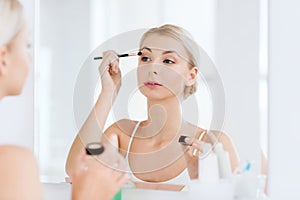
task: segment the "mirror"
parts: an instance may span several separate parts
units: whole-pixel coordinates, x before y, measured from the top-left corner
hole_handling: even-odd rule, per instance
[[[42,179],[47,182],[63,182],[65,177],[64,167],[67,155],[74,138],[90,111],[94,102],[90,97],[96,94],[94,85],[89,85],[89,79],[79,86],[75,86],[83,64],[94,49],[112,37],[125,32],[143,28],[148,28],[168,23],[179,25],[188,30],[197,42],[207,53],[213,61],[223,82],[225,97],[225,117],[223,130],[231,137],[240,157],[241,161],[254,160],[260,163],[260,150],[266,151],[267,107],[266,103],[267,75],[266,65],[261,56],[265,52],[261,34],[261,20],[264,15],[258,2],[249,1],[246,5],[242,2],[236,1],[229,1],[194,0],[187,2],[179,0],[156,0],[145,2],[134,0],[123,1],[119,0],[80,0],[74,1],[68,0],[62,1],[42,0],[39,6],[39,38],[38,42],[35,84],[36,88],[35,116],[37,141],[36,141],[41,169]],[[206,128],[210,125],[212,106],[208,96],[208,91],[200,86],[197,96],[200,106],[200,119],[199,126]],[[76,101],[80,106],[74,111],[74,95],[75,87],[81,87],[82,94],[76,97]],[[107,122],[106,127],[117,119],[111,114]],[[130,117],[142,117],[143,113],[130,113]],[[91,69],[91,77],[95,78],[97,70],[93,65],[95,69]],[[134,101],[129,103],[129,109],[133,107]],[[142,106],[144,102],[139,102]]]

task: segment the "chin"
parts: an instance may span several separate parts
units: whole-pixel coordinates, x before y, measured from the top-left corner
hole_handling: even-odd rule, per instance
[[[16,88],[7,95],[9,96],[17,96],[21,94],[23,90],[23,87],[19,87],[21,88]]]
[[[141,89],[140,87],[140,91],[143,95],[144,96],[148,99],[151,100],[162,100],[170,98],[172,98],[176,97],[176,95],[167,90],[165,91],[160,91],[160,92],[147,89],[142,87]]]
[[[16,93],[12,93],[7,96],[18,96],[23,92],[14,92]]]

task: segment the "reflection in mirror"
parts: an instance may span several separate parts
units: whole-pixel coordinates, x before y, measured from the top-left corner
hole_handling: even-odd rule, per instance
[[[262,89],[266,89],[266,70],[259,70],[259,57],[258,53],[262,47],[259,45],[260,27],[259,20],[260,6],[257,2],[247,1],[252,6],[245,6],[243,2],[235,1],[229,2],[204,0],[196,1],[191,1],[187,4],[179,0],[156,0],[147,2],[147,7],[143,6],[141,1],[134,0],[128,1],[85,0],[75,1],[59,1],[45,0],[40,2],[40,8],[39,47],[37,55],[36,92],[36,128],[38,152],[43,180],[48,181],[63,181],[65,177],[64,167],[67,155],[73,140],[89,113],[94,103],[94,98],[101,89],[100,85],[96,90],[94,83],[98,77],[97,65],[93,64],[86,70],[90,75],[90,79],[85,80],[83,84],[76,86],[78,75],[90,52],[107,40],[118,34],[142,28],[148,28],[168,23],[176,24],[185,28],[192,34],[195,40],[208,54],[214,62],[223,82],[226,102],[224,124],[222,130],[230,136],[240,157],[240,162],[251,161],[256,161],[256,170],[259,170],[260,160],[260,150],[267,148],[261,147],[260,138],[265,138],[261,130],[265,133],[266,121],[266,115],[260,115],[266,112],[266,104],[259,104],[259,98],[266,99],[260,95],[267,94]],[[198,126],[209,129],[213,110],[208,90],[200,85],[196,95],[199,105],[199,121]],[[138,93],[134,93],[129,103],[130,117],[137,119],[145,118],[145,110],[132,109],[138,104],[145,107],[145,99]],[[105,126],[107,127],[118,119],[111,112]],[[80,87],[81,93],[74,99],[75,88]],[[124,69],[123,75],[136,67],[130,64],[130,68]],[[75,101],[81,105],[77,111],[73,110]]]

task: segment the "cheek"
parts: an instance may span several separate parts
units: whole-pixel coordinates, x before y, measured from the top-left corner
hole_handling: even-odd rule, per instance
[[[164,83],[165,88],[171,93],[174,94],[179,94],[183,92],[184,90],[184,86],[185,88],[184,80],[183,82],[181,78],[180,80],[180,77],[175,78],[177,79],[166,79]]]
[[[144,84],[142,83],[146,80],[145,77],[146,79],[145,74],[145,69],[144,71],[142,67],[138,67],[137,72],[137,77],[138,85],[141,86],[141,84]]]
[[[165,87],[169,89],[172,93],[178,94],[178,93],[182,92],[185,86],[185,77],[179,72],[168,68],[164,68],[160,73],[163,78],[163,83]]]
[[[31,61],[31,57],[27,50],[25,48],[20,55],[20,66],[24,72],[28,72],[30,63]]]
[[[27,51],[25,50],[21,50],[23,51],[19,51],[15,56],[14,69],[15,67],[15,74],[17,75],[18,79],[18,81],[22,84],[24,84],[25,81],[29,71],[30,59],[30,57]]]
[[[169,92],[173,94],[179,94],[183,92],[185,87],[185,83],[186,83],[184,72],[180,70],[180,66],[179,69],[172,69],[168,67],[157,65],[151,66],[153,65],[141,65],[143,66],[138,66],[137,73],[137,75],[138,85],[140,89],[142,85],[143,86],[145,81],[154,80],[161,82],[168,91]],[[157,75],[153,75],[153,69],[155,69],[158,73]]]

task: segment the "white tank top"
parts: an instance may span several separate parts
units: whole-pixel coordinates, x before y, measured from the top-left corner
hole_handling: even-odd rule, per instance
[[[160,184],[167,184],[184,185],[188,185],[190,178],[188,173],[188,169],[186,167],[179,175],[169,180],[161,182],[157,182]],[[131,180],[134,182],[139,182],[148,183],[152,183],[140,179],[136,177],[130,168],[128,157],[128,153],[129,153],[132,142],[138,128],[140,124],[140,122],[138,122],[135,127],[131,136],[130,140],[128,144],[127,152],[125,158],[125,162],[127,163],[129,172],[131,177]],[[156,181],[155,183],[157,183]]]

